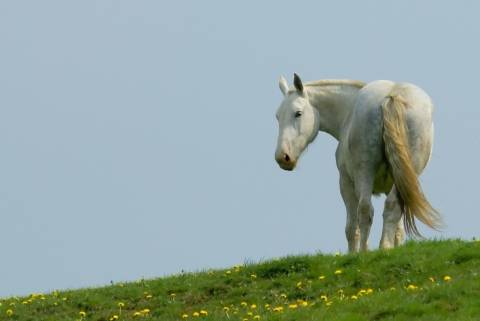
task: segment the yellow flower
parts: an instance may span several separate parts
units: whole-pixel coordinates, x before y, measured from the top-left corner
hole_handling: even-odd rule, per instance
[[[353,295],[352,294],[351,299],[356,300],[359,298],[355,295]]]
[[[260,320],[261,316],[260,318],[260,315],[256,315],[252,318],[255,320]]]
[[[195,317],[199,317],[200,316],[199,312],[193,312],[192,316]]]
[[[366,291],[367,294],[372,294],[374,290],[370,288],[369,287]]]
[[[119,308],[122,308],[126,305],[122,302],[118,302],[118,304],[117,304]]]
[[[230,275],[232,272],[229,270],[228,269],[225,273],[225,274]]]
[[[257,275],[256,274],[252,274],[249,276],[253,279],[256,279],[257,277]]]
[[[244,301],[239,304],[244,307],[248,305],[246,301],[245,303]]]
[[[296,304],[290,304],[288,307],[291,309],[295,309],[299,306]]]
[[[253,316],[253,312],[249,311],[248,313],[247,311],[247,316]]]
[[[279,307],[276,307],[272,310],[275,312],[281,312],[285,309],[281,306],[277,306]]]
[[[150,309],[147,308],[143,310],[140,312],[143,314],[149,314],[150,313]]]
[[[305,307],[308,306],[308,302],[303,300],[302,300],[301,304],[300,302],[301,306]]]
[[[334,273],[335,275],[339,275],[343,273],[343,271],[339,269],[340,270],[336,270]]]
[[[151,299],[152,297],[152,295],[150,294],[148,294],[144,297],[147,299]]]
[[[223,308],[224,312],[228,312],[230,309],[230,308],[226,306],[224,307]]]
[[[81,318],[87,317],[86,316],[86,312],[82,311],[80,311],[79,314]]]
[[[283,293],[280,295],[281,298],[286,299],[287,297],[287,295]]]
[[[334,302],[330,301],[325,303],[327,304],[325,305],[329,306]]]
[[[327,300],[328,302],[328,299],[326,295],[321,295],[320,299],[326,302]]]
[[[447,276],[444,276],[443,280],[447,282],[451,281],[452,278],[450,276],[446,275]]]
[[[189,315],[187,314],[182,314],[182,318],[185,319],[189,317]]]
[[[143,313],[136,311],[138,312],[134,312],[133,315],[135,317],[141,316],[142,314]]]
[[[252,309],[256,309],[257,307],[257,305],[255,304],[253,304],[249,307]]]
[[[270,308],[270,304],[266,304],[264,305],[265,309],[269,310]]]
[[[172,299],[176,297],[176,293],[171,293],[170,296]]]
[[[8,315],[9,317],[13,315],[14,313],[12,309],[10,309],[6,310],[7,317]]]
[[[319,280],[324,280],[325,278],[324,274],[323,276],[322,274],[320,277],[319,275]]]
[[[435,281],[434,277],[429,277],[429,279],[433,284]]]
[[[409,285],[408,285],[406,289],[409,290],[417,290],[418,288],[418,286],[411,284]]]
[[[302,282],[300,281],[301,282],[297,282],[296,286],[297,288],[301,288],[302,286]]]
[[[114,315],[108,319],[111,321],[114,321],[119,319],[118,315]]]
[[[208,312],[206,310],[202,310],[201,309],[200,314],[204,316],[208,316]]]

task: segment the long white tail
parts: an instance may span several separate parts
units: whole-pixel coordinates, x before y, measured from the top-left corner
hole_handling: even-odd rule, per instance
[[[403,214],[405,230],[409,236],[418,237],[422,237],[416,226],[415,218],[430,227],[437,230],[442,226],[442,220],[440,215],[432,206],[428,201],[423,193],[418,180],[418,176],[411,159],[410,150],[406,128],[405,113],[406,104],[400,95],[389,95],[383,102],[382,107],[384,128],[383,135],[385,146],[386,157],[390,165],[391,171],[398,194]]]

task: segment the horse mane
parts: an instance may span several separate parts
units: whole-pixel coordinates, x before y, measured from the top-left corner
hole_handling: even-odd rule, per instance
[[[320,86],[339,85],[347,85],[359,88],[363,88],[366,84],[365,82],[356,80],[344,79],[322,79],[324,80],[319,80],[305,83],[304,86],[311,86],[309,87],[316,86]]]

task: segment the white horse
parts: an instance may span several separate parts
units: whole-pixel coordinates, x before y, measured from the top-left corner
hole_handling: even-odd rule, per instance
[[[369,249],[367,244],[373,217],[372,194],[387,194],[383,215],[383,229],[380,244],[380,248],[390,248],[400,244],[404,237],[404,227],[409,236],[421,236],[415,224],[415,218],[434,229],[441,227],[441,217],[426,199],[419,184],[418,177],[426,166],[430,158],[433,144],[432,102],[428,95],[420,88],[412,84],[380,80],[366,84],[360,81],[346,80],[323,80],[303,84],[298,75],[294,73],[294,86],[290,89],[285,79],[281,76],[279,86],[285,97],[276,114],[279,125],[279,134],[275,158],[281,168],[287,170],[293,170],[301,154],[309,143],[313,141],[319,130],[328,133],[339,141],[336,153],[336,161],[340,176],[340,191],[347,210],[346,235],[350,252]]]

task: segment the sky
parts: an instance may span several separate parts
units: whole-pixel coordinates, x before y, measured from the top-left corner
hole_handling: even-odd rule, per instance
[[[420,180],[430,202],[442,213],[447,227],[439,233],[420,226],[421,232],[429,238],[479,238],[478,183],[480,176],[478,79],[480,50],[480,2],[400,1],[201,1],[4,1],[0,2],[0,225],[0,297],[83,287],[164,276],[182,271],[198,271],[296,254],[346,252],[347,245],[344,233],[346,214],[340,195],[334,156],[336,141],[326,134],[320,134],[301,159],[296,172],[283,172],[273,160],[278,128],[274,114],[282,99],[278,84],[279,75],[285,75],[291,84],[294,71],[306,81],[328,78],[345,78],[369,81],[384,79],[413,82],[429,93],[435,104],[435,140],[432,160]],[[371,248],[377,248],[381,231],[383,198],[374,199],[375,215],[370,241]]]

